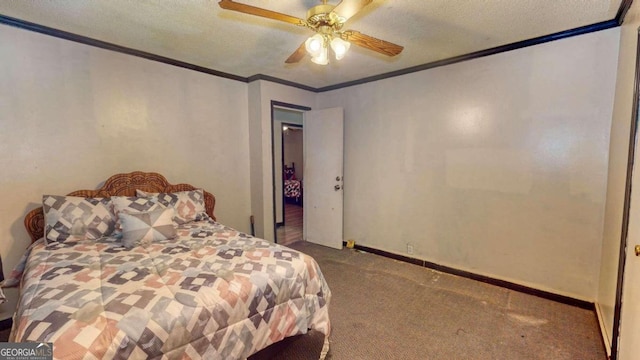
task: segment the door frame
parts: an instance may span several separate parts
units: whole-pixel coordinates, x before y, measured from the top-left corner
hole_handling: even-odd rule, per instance
[[[618,273],[614,314],[613,330],[611,348],[611,360],[617,360],[618,356],[618,351],[620,331],[624,278],[628,240],[628,232],[630,212],[633,170],[635,162],[635,148],[638,137],[638,120],[640,101],[640,27],[637,34],[636,53],[635,79],[633,95],[633,103],[629,142],[625,189],[621,235],[621,243],[619,252]]]
[[[271,120],[270,124],[271,140],[271,161],[272,183],[272,189],[273,217],[272,221],[274,225],[273,234],[274,242],[278,244],[277,231],[277,227],[276,223],[277,219],[276,212],[276,194],[275,153],[275,136],[274,129],[275,121],[274,114],[275,108],[281,108],[293,110],[298,110],[302,112],[311,110],[310,107],[272,100],[270,101],[270,112]],[[283,203],[283,210],[284,208],[284,201]]]
[[[284,178],[282,178],[282,185],[283,189],[282,196],[282,204],[283,202],[282,211],[282,223],[276,223],[276,227],[279,224],[286,225],[285,216],[285,208],[284,203],[285,205],[284,186]],[[281,169],[285,170],[284,169],[285,162],[284,155],[284,148],[285,150],[284,141],[284,129],[281,134]],[[304,130],[303,125],[297,124],[292,123],[282,122],[282,126],[286,126],[290,128],[296,128]],[[275,178],[275,165],[274,163],[274,180]],[[275,185],[275,179],[274,181],[274,187]],[[277,216],[275,220],[277,222]],[[275,195],[275,188],[274,193]]]

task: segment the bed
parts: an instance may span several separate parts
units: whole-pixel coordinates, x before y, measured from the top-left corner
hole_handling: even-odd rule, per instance
[[[296,178],[295,171],[295,163],[292,163],[291,166],[284,165],[284,196],[286,201],[293,202],[297,204],[301,204],[302,202],[303,191],[302,182]]]
[[[325,344],[319,357],[323,359],[328,350],[330,323],[328,311],[331,293],[319,267],[314,259],[300,252],[253,237],[216,222],[214,214],[215,198],[212,194],[188,184],[172,185],[158,173],[133,172],[111,176],[100,189],[75,191],[64,197],[43,197],[43,207],[32,210],[25,218],[25,226],[33,241],[24,259],[23,268],[18,267],[11,276],[21,273],[20,294],[10,341],[52,342],[54,358],[64,359],[135,358],[192,359],[242,359],[282,339],[314,329],[325,334]],[[94,211],[80,223],[57,218],[75,212],[86,211]],[[117,208],[122,203],[151,205],[139,212]],[[186,194],[196,198],[195,210],[174,198],[190,201]],[[140,239],[140,223],[146,221],[152,228]],[[112,215],[93,209],[111,203]],[[64,241],[56,241],[65,230],[71,232]],[[60,205],[75,202],[71,210]],[[106,230],[113,230],[109,236],[98,236]],[[82,200],[94,205],[82,208]],[[192,216],[185,222],[183,216]]]

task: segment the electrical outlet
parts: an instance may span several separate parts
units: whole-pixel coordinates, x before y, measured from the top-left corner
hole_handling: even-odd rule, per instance
[[[414,251],[413,246],[412,244],[407,244],[407,253],[409,254],[413,254]]]

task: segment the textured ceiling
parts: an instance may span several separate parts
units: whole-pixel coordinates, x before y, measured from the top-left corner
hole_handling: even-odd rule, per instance
[[[14,18],[222,72],[245,77],[261,74],[316,88],[348,82],[533,38],[614,19],[623,0],[375,0],[347,22],[344,29],[351,29],[404,46],[404,51],[393,59],[353,45],[344,59],[322,66],[312,63],[308,56],[296,64],[284,64],[285,59],[313,32],[307,29],[285,23],[221,9],[215,0],[78,0],[0,1],[0,14]],[[244,3],[304,18],[308,8],[321,3],[316,0],[236,0]],[[338,0],[329,0],[329,4],[336,4]]]

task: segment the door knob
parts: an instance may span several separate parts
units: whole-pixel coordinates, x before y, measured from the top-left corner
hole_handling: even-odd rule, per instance
[[[334,187],[335,191],[337,191],[341,189],[341,186],[339,185],[335,185]],[[640,246],[639,247],[640,249]]]
[[[640,245],[636,245],[635,248],[635,254],[636,256],[640,256]]]

